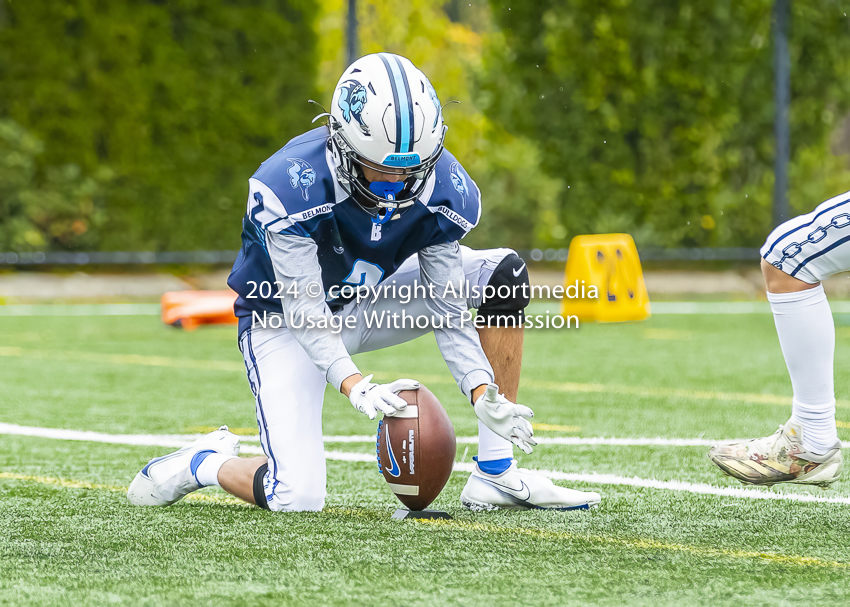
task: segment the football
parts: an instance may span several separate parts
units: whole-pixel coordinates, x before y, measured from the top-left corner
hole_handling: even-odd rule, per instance
[[[453,427],[444,408],[434,394],[423,385],[417,390],[402,391],[398,395],[409,404],[404,410],[391,417],[385,416],[379,423],[376,444],[379,470],[396,496],[408,509],[418,511],[423,510],[432,503],[443,489],[452,472],[456,453],[456,441]]]

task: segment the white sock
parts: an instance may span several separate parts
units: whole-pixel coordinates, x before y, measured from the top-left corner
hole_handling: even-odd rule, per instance
[[[479,431],[478,461],[485,461],[498,460],[513,457],[513,444],[509,441],[496,434],[483,423],[479,419],[478,423]]]
[[[800,403],[794,398],[792,408],[792,421],[800,424],[803,428],[803,449],[816,454],[824,454],[838,442],[837,430],[835,420],[835,400],[826,406],[822,405],[812,406]]]
[[[831,312],[822,284],[814,288],[798,292],[776,294],[768,292],[767,297],[770,302],[781,347],[792,383],[794,397],[792,403],[792,419],[803,427],[803,448],[816,454],[825,454],[838,440],[835,421],[834,370],[835,328]]]
[[[215,453],[208,454],[198,467],[195,476],[199,483],[203,486],[220,486],[218,479],[219,470],[226,461],[237,458],[237,456]]]

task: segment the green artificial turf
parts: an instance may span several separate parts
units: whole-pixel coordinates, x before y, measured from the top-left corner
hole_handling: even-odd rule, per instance
[[[0,435],[0,604],[133,604],[474,605],[657,604],[724,605],[846,604],[850,588],[850,505],[712,496],[672,490],[580,483],[570,485],[602,493],[602,505],[589,512],[524,512],[470,513],[460,509],[459,496],[468,474],[456,472],[434,506],[456,517],[445,523],[396,522],[389,518],[397,503],[372,464],[328,461],[328,498],[325,512],[277,514],[237,504],[219,489],[206,489],[170,509],[131,508],[123,492],[143,463],[169,449]],[[537,431],[538,436],[707,438],[724,439],[768,434],[790,414],[790,387],[770,315],[656,316],[641,324],[584,325],[578,330],[527,331],[520,401],[535,409],[535,423],[569,427],[561,431]],[[254,406],[232,328],[207,328],[189,333],[163,327],[155,317],[0,317],[0,423],[117,433],[176,434],[224,424],[249,431],[255,424]],[[708,463],[704,447],[555,445],[541,444],[530,457],[517,452],[522,466],[575,473],[592,473],[740,487]],[[427,337],[392,349],[357,356],[359,366],[384,381],[407,376],[422,379],[447,407],[459,436],[474,436],[478,424],[441,360],[433,338]],[[325,435],[369,435],[377,425],[354,411],[344,398],[328,390],[324,411]],[[850,355],[850,328],[837,316],[837,374],[838,420],[850,420],[850,392],[845,367]],[[850,497],[850,483],[840,481],[830,490],[780,487],[781,492]],[[335,443],[328,449],[357,453],[373,453],[373,443]],[[476,446],[459,444],[458,460],[470,461]],[[841,439],[850,440],[850,430],[840,428]]]

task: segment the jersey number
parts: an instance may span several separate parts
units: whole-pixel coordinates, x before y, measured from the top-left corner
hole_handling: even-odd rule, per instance
[[[378,265],[359,259],[354,263],[351,271],[343,281],[346,284],[357,286],[373,286],[378,284],[382,279],[385,271]]]

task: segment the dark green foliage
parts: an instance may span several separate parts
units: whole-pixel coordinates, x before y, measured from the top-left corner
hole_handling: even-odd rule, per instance
[[[71,248],[91,248],[97,241],[97,229],[104,222],[103,203],[104,186],[110,178],[110,171],[99,166],[95,177],[82,177],[79,165],[71,164],[38,168],[38,159],[43,153],[43,144],[14,122],[0,119],[0,250],[20,251]]]
[[[491,8],[502,33],[492,39],[480,83],[480,99],[488,116],[511,132],[539,142],[546,171],[564,183],[555,216],[539,220],[553,225],[550,242],[588,232],[629,231],[644,245],[759,245],[770,228],[773,175],[773,79],[771,31],[772,0],[714,2],[653,0],[542,0],[534,2],[491,2]],[[812,0],[794,3],[790,42],[792,56],[791,203],[797,210],[810,210],[822,199],[850,188],[846,166],[830,155],[828,137],[850,105],[850,27],[848,2]]]
[[[36,157],[36,169],[76,164],[82,176],[94,176],[107,166],[114,174],[106,195],[105,224],[78,246],[112,249],[237,249],[239,224],[249,177],[259,164],[292,137],[307,128],[314,110],[308,104],[316,73],[316,37],[311,23],[316,10],[312,0],[254,0],[247,2],[184,0],[142,3],[125,0],[95,0],[3,2],[0,28],[0,116],[16,122],[44,143],[44,152]],[[76,243],[47,238],[53,247]]]

